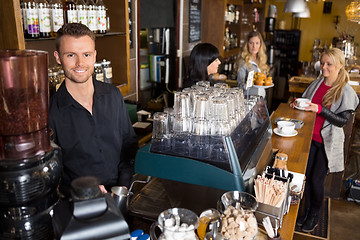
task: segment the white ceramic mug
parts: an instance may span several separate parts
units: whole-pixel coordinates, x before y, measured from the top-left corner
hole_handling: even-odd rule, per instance
[[[305,98],[299,98],[297,99],[296,100],[296,104],[297,106],[302,108],[307,107],[309,106],[310,100]]]
[[[278,121],[277,124],[279,131],[283,134],[288,135],[293,133],[295,129],[295,123],[288,121]]]

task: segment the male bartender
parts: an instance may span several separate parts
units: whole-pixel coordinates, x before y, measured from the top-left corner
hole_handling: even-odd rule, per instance
[[[65,75],[65,80],[61,85],[50,101],[49,124],[54,132],[54,140],[62,149],[63,174],[60,192],[69,197],[69,188],[71,181],[78,177],[85,176],[94,176],[100,179],[102,185],[100,187],[104,193],[114,186],[130,186],[133,172],[131,161],[134,157],[137,150],[137,139],[131,124],[121,92],[114,85],[93,80],[94,65],[96,61],[95,34],[84,25],[78,23],[64,24],[57,32],[55,57],[57,62],[62,65]]]

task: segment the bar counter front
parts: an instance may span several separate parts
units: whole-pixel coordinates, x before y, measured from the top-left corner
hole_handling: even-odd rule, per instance
[[[171,175],[177,171],[187,171],[183,174],[194,174],[193,170],[182,167],[177,163],[178,168],[170,174],[162,172],[162,176],[154,178],[142,188],[137,189],[129,204],[129,215],[132,220],[129,223],[131,231],[142,226],[146,232],[150,222],[157,221],[157,216],[161,209],[156,207],[159,205],[164,209],[175,207],[183,207],[192,210],[199,215],[201,211],[211,208],[216,208],[216,202],[224,192],[229,191],[229,189],[210,188],[209,185],[200,186],[198,184],[190,184],[191,180],[186,176],[185,182],[181,182],[175,177],[165,177],[169,179],[163,179],[164,176]],[[256,168],[261,170],[250,173],[254,175],[259,174],[269,163],[269,153],[276,149],[288,155],[287,167],[289,171],[305,174],[311,142],[311,138],[315,121],[315,113],[290,108],[289,104],[281,103],[277,109],[269,117],[268,126],[262,138],[267,138],[267,132],[270,132],[270,137],[268,141],[260,142],[255,149],[256,154],[252,153],[252,158],[259,158]],[[296,119],[304,122],[303,126],[297,130],[298,134],[293,137],[284,137],[276,135],[271,129],[277,128],[274,120],[281,117],[286,118]],[[281,229],[279,229],[282,239],[292,239],[294,232],[299,205],[299,204],[290,205],[289,212],[283,216]],[[150,165],[145,165],[139,174],[149,176],[152,172]],[[150,158],[148,147],[139,155],[143,158]],[[241,186],[240,188],[235,185],[235,190],[244,190],[249,191],[248,187]],[[161,159],[161,157],[153,161],[159,161],[166,162],[170,158]],[[172,164],[184,159],[175,159],[170,159]],[[197,166],[202,163],[194,161],[192,167]],[[209,170],[216,174],[213,169],[208,167],[204,170]],[[248,175],[249,171],[245,169],[243,174]],[[219,182],[225,181],[212,176]],[[149,174],[143,173],[149,170]],[[135,163],[135,172],[136,166],[137,156]],[[151,187],[146,187],[149,185],[154,185]],[[141,199],[146,201],[141,203]],[[179,188],[182,193],[179,193]],[[241,185],[245,182],[241,182]],[[154,202],[157,202],[154,206]]]
[[[297,130],[298,134],[294,137],[287,138],[279,136],[275,134],[272,135],[272,144],[274,149],[278,149],[282,152],[288,154],[287,166],[289,171],[305,174],[310,149],[313,130],[316,114],[312,112],[307,112],[300,110],[290,108],[289,104],[285,103],[281,103],[275,112],[271,116],[271,121],[273,125],[273,129],[276,127],[273,123],[275,119],[282,117],[300,120],[304,122],[302,128]],[[282,239],[292,239],[293,237],[299,206],[299,202],[298,204],[290,206],[289,213],[284,216],[282,226],[279,231]]]

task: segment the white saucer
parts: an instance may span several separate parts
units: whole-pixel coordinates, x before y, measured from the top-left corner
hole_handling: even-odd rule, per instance
[[[265,89],[270,88],[274,86],[274,83],[272,83],[272,84],[267,86],[263,85],[255,85],[254,83],[253,87],[260,88],[264,88]]]
[[[294,106],[296,109],[305,111],[305,108],[303,107],[299,107],[295,105]]]
[[[295,130],[290,134],[285,134],[281,133],[279,129],[277,128],[275,128],[274,131],[274,133],[280,136],[285,137],[292,137],[297,135],[299,133]]]

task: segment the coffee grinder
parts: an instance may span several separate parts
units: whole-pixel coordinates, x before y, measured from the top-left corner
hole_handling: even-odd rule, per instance
[[[60,161],[60,150],[55,144],[51,143],[48,124],[48,104],[49,100],[48,77],[48,52],[31,50],[0,50],[0,184],[0,239],[54,239],[52,220],[53,207],[59,201],[56,189],[59,183],[62,167]]]

